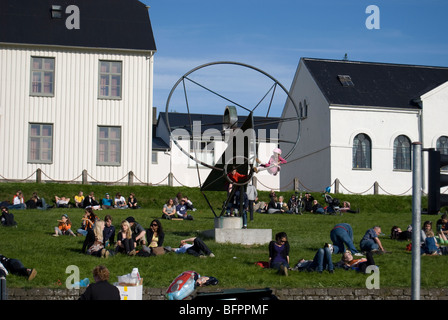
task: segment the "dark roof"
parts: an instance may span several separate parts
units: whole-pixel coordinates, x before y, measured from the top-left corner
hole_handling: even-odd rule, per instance
[[[177,128],[181,128],[190,132],[189,124],[191,117],[192,124],[194,120],[195,121],[201,121],[201,133],[208,129],[212,128],[221,131],[223,122],[223,115],[199,114],[190,114],[190,119],[188,113],[168,112],[171,131]],[[277,129],[281,118],[273,117],[267,117],[254,116],[254,130],[265,129],[266,131],[266,138],[268,139],[270,136],[270,129]],[[238,116],[238,128],[243,124],[247,117],[248,116]],[[159,120],[166,122],[166,113],[162,111],[159,115]]]
[[[169,145],[166,143],[165,142],[162,138],[153,136],[152,143],[152,149],[155,150],[166,150],[170,149]]]
[[[308,58],[302,58],[303,62],[306,66],[329,103],[333,105],[338,104],[342,105],[371,106],[394,108],[419,108],[414,99],[448,81],[448,67],[438,67],[380,63],[314,59]],[[346,75],[350,76],[353,86],[343,86],[341,81],[337,76]]]
[[[7,0],[0,0],[0,42],[8,43],[65,46],[74,47],[107,48],[152,51],[156,50],[155,42],[147,8],[144,4],[136,0]],[[72,12],[66,13],[66,9],[70,4],[79,7],[79,29],[67,29],[66,20],[71,21]],[[52,5],[60,5],[62,9],[62,18],[58,19],[51,18],[51,11]]]

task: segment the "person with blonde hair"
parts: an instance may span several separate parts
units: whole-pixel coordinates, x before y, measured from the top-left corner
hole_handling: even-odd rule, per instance
[[[108,282],[110,275],[110,273],[106,266],[99,265],[94,268],[92,273],[95,281],[95,283],[89,285],[85,291],[80,297],[79,300],[120,300],[120,293],[118,288]]]
[[[126,220],[122,220],[120,232],[117,235],[117,239],[116,252],[119,253],[124,253],[128,255],[135,255],[136,253],[135,246],[136,248],[136,242],[134,234],[131,229],[130,223]]]
[[[109,256],[110,252],[104,248],[103,236],[103,232],[105,224],[103,220],[96,220],[95,224],[93,229],[89,229],[82,247],[82,253],[99,257],[106,258]]]

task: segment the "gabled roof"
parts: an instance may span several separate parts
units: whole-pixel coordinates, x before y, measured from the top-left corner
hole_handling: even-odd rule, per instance
[[[63,0],[0,0],[0,43],[78,47],[101,48],[152,51],[156,50],[155,42],[147,8],[144,4],[136,0],[75,0],[71,1]],[[79,29],[67,29],[66,20],[72,21],[72,11],[65,12],[69,5],[76,5],[79,9]],[[61,6],[62,17],[56,19],[51,17],[52,4]]]
[[[171,149],[169,148],[171,147],[167,144],[165,142],[162,138],[154,136],[153,135],[152,142],[152,149],[154,150],[163,151]]]
[[[438,67],[381,63],[334,60],[326,60],[306,58],[301,58],[330,105],[341,105],[370,106],[392,108],[419,108],[414,99],[448,81],[448,67]],[[354,86],[349,85],[343,86],[344,79],[337,76],[349,75]]]
[[[217,129],[218,131],[222,131],[223,115],[199,114],[190,114],[186,113],[168,112],[171,130],[178,128],[184,129],[191,133],[189,127],[190,122],[199,121],[201,122],[201,134],[208,129]],[[269,139],[271,129],[277,129],[281,118],[254,116],[254,130],[265,129],[266,131],[266,138]],[[240,128],[246,119],[246,116],[238,116],[238,123],[237,127]],[[161,120],[166,124],[166,113],[162,111],[159,115],[159,118],[158,125]]]

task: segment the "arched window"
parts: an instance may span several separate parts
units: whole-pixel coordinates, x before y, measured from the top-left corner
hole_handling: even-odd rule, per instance
[[[399,135],[394,141],[393,158],[394,170],[411,170],[411,142],[409,138],[403,135]]]
[[[354,138],[353,143],[353,169],[371,169],[371,141],[368,135],[361,133]]]
[[[303,116],[303,111],[302,102],[299,102],[299,114],[300,120]]]
[[[438,138],[436,144],[436,149],[438,152],[439,150],[441,154],[448,155],[448,137],[446,136],[442,136]],[[446,167],[442,167],[441,170],[446,171],[448,171],[448,166],[444,166]]]

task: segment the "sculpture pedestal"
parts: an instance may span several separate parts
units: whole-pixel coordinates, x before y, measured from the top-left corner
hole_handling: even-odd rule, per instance
[[[219,217],[214,220],[215,229],[204,232],[205,236],[214,237],[217,243],[227,243],[249,245],[261,245],[268,244],[272,239],[272,229],[242,229],[243,224],[242,221],[242,217]]]

